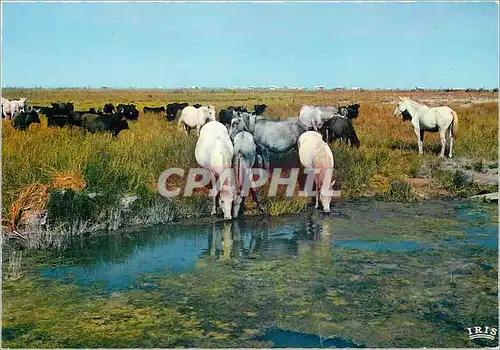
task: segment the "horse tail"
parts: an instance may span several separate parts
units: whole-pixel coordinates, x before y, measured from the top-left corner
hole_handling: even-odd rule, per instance
[[[246,181],[250,179],[246,177],[250,175],[247,172],[247,164],[246,160],[242,159],[244,155],[240,154],[238,158],[239,174],[240,188],[240,192],[244,187],[245,184],[246,186]],[[241,193],[238,194],[242,195]]]
[[[456,136],[458,129],[458,118],[457,113],[453,110],[451,110],[452,115],[453,117],[451,129],[451,134],[454,136],[452,137],[456,137]]]
[[[235,171],[235,177],[237,192],[239,195],[241,189],[243,185],[243,173],[242,168],[241,155],[239,151],[238,152],[234,158],[235,163],[234,161],[233,167]]]

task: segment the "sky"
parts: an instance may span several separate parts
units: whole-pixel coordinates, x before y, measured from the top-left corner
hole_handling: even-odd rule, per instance
[[[172,3],[6,3],[2,1],[2,86],[43,87],[77,87],[152,88],[256,86],[313,87],[317,85],[389,89],[422,87],[429,88],[498,88],[499,72],[498,3],[320,3],[249,3]]]

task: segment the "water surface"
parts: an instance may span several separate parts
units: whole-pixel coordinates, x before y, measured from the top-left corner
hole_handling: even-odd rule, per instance
[[[361,347],[419,347],[426,346],[469,347],[477,345],[468,339],[463,327],[477,324],[497,325],[497,205],[455,201],[430,201],[408,204],[359,200],[336,203],[334,211],[329,215],[316,212],[302,215],[276,218],[243,218],[230,222],[161,225],[135,232],[121,232],[77,239],[64,251],[24,253],[22,278],[14,281],[4,278],[4,344],[14,347],[37,347],[43,344],[60,347]]]

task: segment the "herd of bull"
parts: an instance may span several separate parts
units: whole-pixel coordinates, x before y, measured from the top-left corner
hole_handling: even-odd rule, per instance
[[[2,97],[2,118],[12,119],[12,123],[15,129],[21,130],[25,130],[33,123],[40,123],[38,112],[47,117],[47,125],[50,127],[56,127],[73,126],[80,127],[91,132],[112,132],[115,137],[122,130],[129,129],[127,120],[137,120],[139,116],[139,112],[134,105],[120,104],[115,108],[113,104],[105,104],[103,108],[96,111],[94,107],[86,111],[75,111],[74,106],[72,102],[64,102],[52,103],[52,107],[42,106],[29,106],[25,98],[18,100],[10,101]]]
[[[52,127],[76,126],[92,132],[110,132],[116,137],[121,130],[129,129],[128,122],[138,120],[140,112],[134,104],[120,104],[116,106],[107,102],[102,109],[91,108],[86,111],[75,111],[73,102],[64,102],[52,103],[51,107],[45,106],[29,106],[25,97],[18,100],[8,100],[2,97],[2,118],[12,119],[13,126],[17,129],[24,130],[28,128],[31,123],[40,123],[38,112],[47,117],[47,126]],[[337,107],[316,107],[323,109],[322,115],[328,115],[325,120],[316,120],[301,112],[299,119],[305,126],[321,133],[325,141],[330,142],[339,139],[359,148],[360,143],[351,120],[357,117],[359,104],[354,104],[349,106]],[[245,106],[229,106],[219,111],[219,121],[229,127],[233,113],[249,113],[259,116],[264,115],[267,105],[258,103],[250,113]],[[190,104],[174,102],[161,107],[143,107],[143,113],[164,113],[166,120],[173,121],[177,118],[178,112],[183,111]],[[191,108],[208,115],[206,121],[215,120],[215,109],[210,106],[203,106],[195,103]],[[192,128],[184,123],[187,133]],[[195,127],[199,129],[203,124],[198,123]],[[179,123],[183,122],[181,117]]]

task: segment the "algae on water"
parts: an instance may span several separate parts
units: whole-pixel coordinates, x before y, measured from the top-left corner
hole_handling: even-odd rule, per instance
[[[3,340],[6,347],[252,347],[324,345],[383,347],[467,347],[496,345],[470,341],[464,327],[498,324],[498,245],[496,205],[457,201],[430,201],[407,203],[377,202],[370,200],[340,202],[329,217],[319,213],[297,217],[267,218],[260,220],[246,218],[226,224],[206,222],[155,226],[138,232],[127,231],[75,239],[68,249],[61,251],[23,251],[22,258],[9,247],[4,250],[4,262],[8,265],[12,259],[12,274],[21,277],[14,279],[3,273]]]

